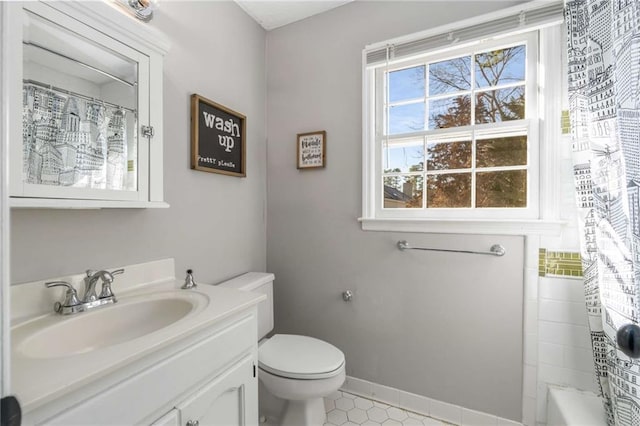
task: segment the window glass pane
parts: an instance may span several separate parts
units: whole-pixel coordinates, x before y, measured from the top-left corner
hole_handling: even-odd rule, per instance
[[[470,141],[462,141],[458,142],[450,142],[428,143],[427,148],[427,170],[443,170],[467,168],[471,167],[472,146]]]
[[[483,92],[476,94],[476,104],[475,117],[476,123],[484,123],[508,121],[513,120],[524,119],[525,115],[525,99],[524,86],[518,86],[509,88]]]
[[[385,173],[400,172],[409,172],[422,171],[424,167],[424,147],[422,139],[400,144],[389,143],[388,147],[383,149],[384,155],[383,169]]]
[[[480,140],[476,140],[476,167],[497,167],[502,166],[527,165],[527,136],[519,136],[496,138]]]
[[[422,65],[416,67],[395,71],[389,73],[389,102],[395,102],[409,100],[419,98],[424,98],[425,94],[425,67]]]
[[[397,134],[406,133],[424,130],[425,118],[425,104],[421,102],[421,103],[393,106],[390,108],[389,117],[389,134]]]
[[[517,82],[524,81],[525,77],[526,61],[526,50],[524,45],[480,53],[475,55],[475,73],[476,87],[482,88]]]
[[[488,172],[477,173],[476,180],[476,206],[480,208],[495,207],[526,207],[526,201],[527,197],[526,190],[526,183],[527,175],[526,170],[514,170],[510,171]]]
[[[471,207],[471,173],[457,173],[455,174],[440,174],[427,176],[427,208],[467,208]]]
[[[468,95],[460,96],[429,101],[429,129],[446,128],[471,125],[471,113],[470,98]]]
[[[387,176],[383,178],[384,203],[383,208],[422,208],[423,188],[423,176]]]
[[[25,11],[23,18],[24,42],[23,47],[23,169],[25,182],[52,186],[129,191],[137,191],[138,143],[137,119],[138,89],[138,63],[35,14]]]
[[[429,96],[453,93],[465,90],[471,89],[471,72],[470,68],[471,58],[467,56],[430,64],[429,65]]]

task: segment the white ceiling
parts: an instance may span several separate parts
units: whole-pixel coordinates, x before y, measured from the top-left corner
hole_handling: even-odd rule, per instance
[[[242,8],[266,30],[271,30],[288,24],[329,10],[343,5],[353,0],[284,0],[279,1],[265,0],[235,0],[238,5]]]

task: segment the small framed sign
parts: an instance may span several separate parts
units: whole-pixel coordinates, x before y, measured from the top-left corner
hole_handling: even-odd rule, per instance
[[[198,95],[194,93],[191,97],[191,169],[202,171],[242,177],[246,177],[245,164],[245,156],[246,150],[245,146],[246,116]]]
[[[297,135],[297,169],[320,168],[325,167],[326,143],[326,131],[317,131],[315,132],[303,133]]]

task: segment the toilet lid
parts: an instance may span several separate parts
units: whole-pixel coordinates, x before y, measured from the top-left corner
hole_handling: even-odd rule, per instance
[[[324,341],[307,336],[276,334],[265,342],[259,347],[259,365],[263,370],[282,377],[300,379],[316,379],[332,377],[338,374],[345,361],[344,354],[338,348]]]

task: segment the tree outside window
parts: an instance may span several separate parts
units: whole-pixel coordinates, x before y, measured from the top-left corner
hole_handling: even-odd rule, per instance
[[[525,119],[526,45],[522,44],[467,55],[387,72],[386,135],[383,172],[384,208],[518,208],[527,206],[528,135],[525,127],[518,124]],[[405,135],[417,135],[407,143]],[[450,136],[455,129],[460,129],[459,135]]]

